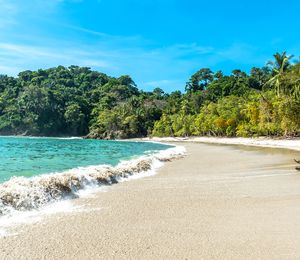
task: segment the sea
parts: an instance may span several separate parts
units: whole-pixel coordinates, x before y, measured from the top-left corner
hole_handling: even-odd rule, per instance
[[[112,141],[75,138],[18,137],[0,137],[0,216],[10,214],[16,211],[24,211],[37,209],[53,202],[68,199],[72,199],[78,197],[79,191],[85,189],[91,189],[95,187],[112,185],[117,183],[124,179],[141,175],[153,170],[164,162],[174,157],[181,156],[185,153],[180,147],[164,144],[152,142],[128,141]]]

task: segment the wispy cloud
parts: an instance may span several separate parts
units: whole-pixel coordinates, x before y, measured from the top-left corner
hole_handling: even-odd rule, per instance
[[[1,56],[7,56],[13,58],[61,58],[65,58],[65,55],[55,53],[53,50],[48,50],[50,49],[35,46],[35,47],[31,46],[14,44],[10,43],[0,43],[0,52]]]
[[[5,64],[0,67],[0,73],[15,75],[22,70],[44,68],[60,65],[67,66],[74,65],[86,66],[115,76],[119,76],[123,74],[131,74],[140,86],[149,89],[156,87],[167,89],[184,86],[185,79],[181,80],[182,73],[188,73],[183,77],[188,77],[189,69],[191,66],[191,62],[184,59],[185,55],[194,55],[198,57],[203,53],[209,53],[211,48],[197,46],[196,44],[186,45],[173,45],[164,47],[148,48],[141,47],[139,39],[134,37],[129,41],[128,37],[124,37],[124,41],[128,43],[124,47],[122,44],[122,37],[118,36],[118,44],[114,43],[111,48],[107,43],[106,39],[112,37],[104,35],[104,42],[100,42],[92,45],[82,45],[70,46],[66,41],[47,41],[47,46],[35,44],[19,44],[7,42],[0,42],[0,64]],[[168,77],[171,79],[158,79],[163,77],[161,73],[165,73],[164,77]]]
[[[31,69],[45,68],[59,65],[63,65],[67,66],[71,65],[75,65],[92,67],[99,70],[104,69],[113,69],[113,66],[109,62],[102,60],[98,57],[95,58],[92,52],[83,52],[79,49],[73,48],[62,48],[46,47],[27,45],[21,45],[9,43],[0,43],[0,63],[2,64],[0,68],[0,72],[3,74],[15,75],[22,70]]]
[[[34,70],[40,68],[46,68],[61,65],[67,66],[72,65],[86,66],[114,76],[125,74],[130,74],[140,87],[148,90],[154,87],[160,87],[168,91],[176,88],[183,89],[186,81],[194,72],[202,67],[218,67],[221,63],[238,64],[259,63],[264,61],[265,57],[259,49],[245,43],[235,43],[223,48],[212,46],[202,45],[196,42],[184,42],[164,45],[151,39],[144,38],[140,35],[120,35],[108,34],[94,28],[85,27],[67,20],[60,20],[60,8],[71,2],[78,2],[82,0],[53,0],[49,1],[39,0],[26,1],[26,5],[18,0],[0,0],[0,28],[0,74],[16,75],[20,71],[28,69]],[[55,32],[48,31],[38,27],[37,16],[39,21],[46,21]],[[55,38],[56,32],[60,30],[60,36]],[[27,20],[24,24],[22,19]]]
[[[166,90],[178,88],[182,90],[190,75],[202,67],[213,67],[224,62],[229,62],[236,64],[255,59],[260,60],[257,49],[251,47],[246,45],[233,45],[223,49],[219,49],[204,46],[200,46],[194,43],[190,44],[179,44],[161,47],[145,48],[141,47],[138,39],[132,37],[130,46],[122,46],[122,37],[118,36],[118,43],[112,47],[101,41],[92,45],[83,45],[77,44],[76,47],[68,45],[64,40],[48,42],[48,46],[30,44],[30,45],[0,42],[0,72],[15,75],[19,72],[26,69],[34,69],[51,67],[59,65],[67,66],[72,65],[86,66],[114,76],[119,76],[123,74],[131,74],[139,86],[148,90],[156,87],[160,87]],[[112,37],[104,35],[104,39]],[[124,41],[129,41],[126,37]]]
[[[109,37],[109,35],[105,33],[89,29],[82,27],[69,24],[60,24],[60,25],[65,27],[66,28],[74,30],[85,33],[90,34],[97,36],[104,37]]]

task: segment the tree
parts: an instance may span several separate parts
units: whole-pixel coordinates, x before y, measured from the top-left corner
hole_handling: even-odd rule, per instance
[[[82,112],[80,106],[77,104],[71,104],[66,107],[66,110],[64,114],[64,117],[68,127],[71,134],[76,135],[81,135],[86,133],[86,131],[85,126],[86,128],[85,120],[85,116]]]
[[[290,66],[290,60],[293,56],[292,55],[288,56],[286,52],[284,52],[281,54],[277,52],[277,53],[273,55],[274,59],[274,61],[269,61],[267,64],[271,66],[273,74],[271,78],[266,84],[271,86],[275,88],[277,94],[279,97],[282,93],[286,92],[285,86],[284,75]]]
[[[157,87],[156,89],[155,87],[153,91],[152,91],[154,95],[154,97],[158,99],[162,99],[164,94],[165,94],[163,90],[162,89]]]
[[[191,77],[189,81],[186,86],[186,91],[190,92],[194,92],[199,90],[201,91],[206,89],[209,83],[213,80],[214,76],[213,72],[208,68],[202,68],[194,74]]]
[[[261,68],[253,67],[251,70],[249,80],[249,87],[258,90],[262,90],[265,84],[269,79],[271,75],[271,71],[270,68],[266,67]]]
[[[139,90],[131,77],[126,75],[117,78],[92,70],[87,67],[72,66],[68,67],[60,66],[53,68],[20,72],[17,78],[0,75],[0,134],[21,134],[50,136],[59,135],[86,135],[90,137],[103,139],[141,137],[151,134],[179,136],[198,135],[252,136],[267,135],[299,135],[300,63],[290,64],[291,57],[285,53],[274,55],[275,60],[266,67],[252,69],[249,75],[241,70],[237,69],[227,76],[220,71],[214,74],[209,68],[201,69],[192,75],[187,85],[186,93],[175,91],[171,93],[164,93],[162,89],[156,88],[151,92]]]

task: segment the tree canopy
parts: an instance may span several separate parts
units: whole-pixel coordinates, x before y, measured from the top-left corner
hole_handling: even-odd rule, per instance
[[[139,90],[132,78],[126,75],[115,78],[86,67],[71,66],[67,68],[62,66],[43,70],[20,72],[17,77],[11,77],[4,75],[0,75],[0,135],[21,135],[56,136],[67,135],[106,139],[140,137],[149,135],[166,136],[212,135],[217,136],[233,136],[300,135],[300,62],[291,63],[291,57],[285,52],[274,54],[274,60],[261,68],[253,67],[249,74],[237,69],[233,70],[231,74],[226,75],[221,71],[214,72],[208,68],[200,69],[192,75],[186,85],[186,92],[175,91],[171,93],[166,93],[160,88],[155,88],[151,93]]]

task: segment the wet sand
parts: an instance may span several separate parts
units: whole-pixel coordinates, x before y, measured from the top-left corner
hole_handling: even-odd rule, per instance
[[[39,223],[24,225],[16,230],[17,234],[0,238],[0,259],[296,259],[300,257],[300,176],[294,169],[293,157],[300,159],[300,152],[277,149],[204,144],[198,143],[183,143],[187,150],[187,156],[167,163],[153,176],[121,183],[107,188],[105,192],[98,192],[94,197],[77,199],[72,202],[77,206],[83,206],[87,210],[81,212],[61,213],[43,218]]]

